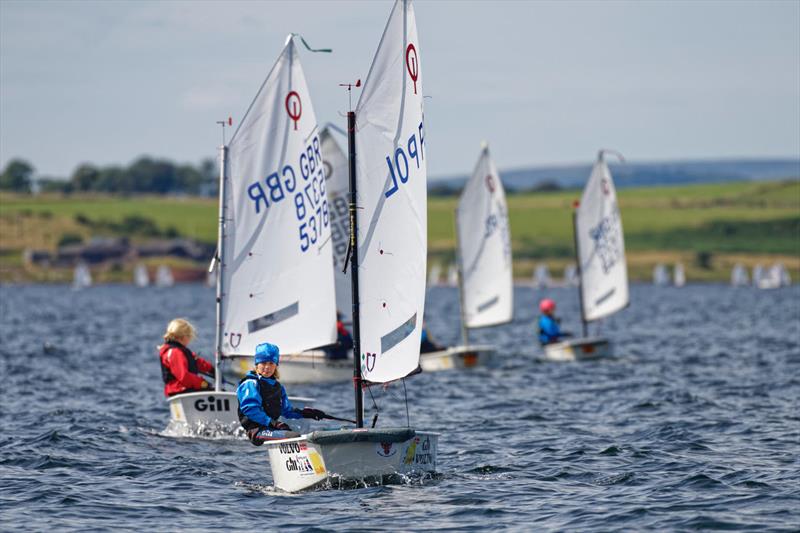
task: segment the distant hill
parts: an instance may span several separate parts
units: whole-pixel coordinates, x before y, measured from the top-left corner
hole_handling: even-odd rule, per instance
[[[618,188],[714,183],[737,181],[754,181],[784,179],[800,179],[800,159],[734,159],[638,163],[618,163],[609,158],[609,165]],[[537,167],[499,170],[507,191],[525,191],[582,188],[589,175],[592,164],[580,165]],[[432,193],[451,194],[461,189],[469,175],[464,175],[429,179],[429,188]]]

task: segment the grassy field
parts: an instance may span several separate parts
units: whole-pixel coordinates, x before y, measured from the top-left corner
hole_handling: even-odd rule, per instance
[[[654,263],[685,262],[689,279],[726,279],[735,261],[751,265],[782,260],[797,280],[800,270],[800,180],[782,182],[743,182],[693,186],[622,189],[618,193],[632,278],[648,279]],[[4,269],[19,268],[21,251],[26,248],[53,249],[68,232],[88,239],[113,223],[119,223],[132,215],[150,219],[159,230],[211,243],[216,240],[217,206],[215,199],[155,197],[39,196],[35,197],[0,194],[0,264]],[[571,220],[572,202],[580,196],[580,190],[562,192],[512,195],[508,198],[516,276],[527,278],[537,262],[546,262],[556,274],[570,261],[573,252]],[[429,202],[429,252],[432,262],[447,263],[453,259],[455,198],[430,197]],[[710,269],[696,264],[701,254],[711,258]],[[131,234],[132,240],[145,239],[143,235]]]

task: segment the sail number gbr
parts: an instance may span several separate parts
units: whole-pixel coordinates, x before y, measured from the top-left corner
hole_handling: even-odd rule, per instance
[[[324,242],[323,234],[325,229],[329,227],[329,210],[326,195],[324,173],[318,135],[314,136],[300,154],[297,167],[287,164],[279,171],[273,172],[261,181],[256,181],[247,188],[248,197],[252,200],[256,214],[260,213],[262,204],[266,210],[272,205],[278,204],[289,198],[293,203],[293,207],[298,223],[298,237],[301,251],[306,252],[310,247],[318,242]]]
[[[385,158],[389,170],[391,182],[391,186],[384,194],[387,199],[399,190],[398,179],[401,185],[408,182],[411,172],[415,168],[418,170],[424,160],[424,135],[423,122],[419,122],[418,132],[413,133],[408,139],[405,145],[401,144],[397,147],[392,155],[387,155]]]

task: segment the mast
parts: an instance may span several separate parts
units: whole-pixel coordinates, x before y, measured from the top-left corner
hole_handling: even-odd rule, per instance
[[[347,113],[348,123],[348,149],[349,171],[350,202],[349,207],[350,231],[350,260],[353,332],[354,348],[353,358],[354,370],[353,377],[355,393],[355,411],[357,428],[363,428],[363,401],[361,367],[359,297],[358,272],[358,252],[356,198],[356,155],[355,132],[355,114],[352,110]]]
[[[575,253],[576,269],[578,277],[578,284],[580,308],[583,337],[587,337],[587,322],[585,318],[583,295],[583,282],[578,238],[577,217],[577,212],[579,205],[579,201],[576,200],[573,205],[572,222],[573,220],[573,230]]]
[[[223,330],[222,315],[223,277],[223,272],[224,264],[223,260],[224,248],[224,239],[225,235],[224,226],[226,218],[226,208],[227,172],[226,174],[228,148],[224,143],[224,123],[223,126],[223,144],[220,149],[219,215],[217,256],[216,259],[217,264],[216,295],[216,327],[215,357],[214,361],[215,367],[215,391],[221,391],[222,379],[220,366],[222,357],[222,346]]]
[[[464,304],[463,277],[463,273],[462,256],[460,248],[460,243],[458,227],[458,209],[456,208],[454,212],[456,248],[456,257],[458,285],[460,304],[461,324],[462,342],[465,347],[469,344],[468,337],[468,329],[466,325],[465,309]]]

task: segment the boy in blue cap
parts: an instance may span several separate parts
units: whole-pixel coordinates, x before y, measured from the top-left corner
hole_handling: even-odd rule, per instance
[[[255,369],[248,372],[240,382],[236,391],[239,405],[238,414],[240,422],[252,443],[259,446],[265,441],[297,437],[299,433],[294,432],[289,425],[279,420],[280,416],[289,419],[310,418],[321,420],[326,415],[321,411],[310,408],[299,410],[293,407],[284,388],[278,381],[279,347],[270,343],[262,343],[255,348]]]

